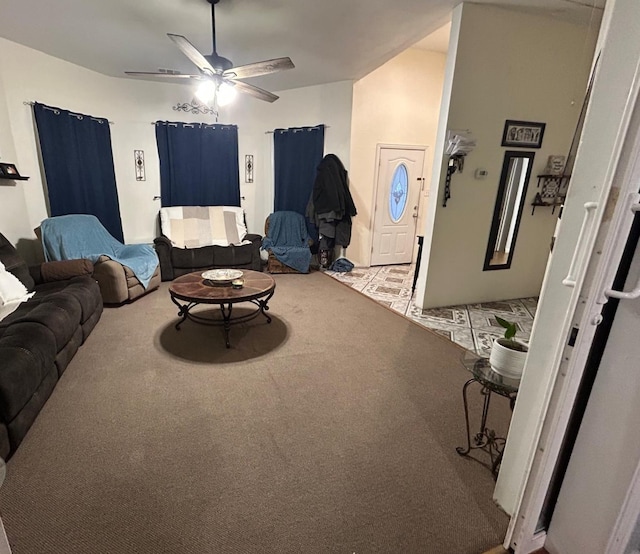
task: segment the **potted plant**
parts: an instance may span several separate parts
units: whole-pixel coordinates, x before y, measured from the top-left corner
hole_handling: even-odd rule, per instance
[[[516,325],[495,315],[496,320],[501,326],[505,328],[504,337],[500,338],[494,340],[489,360],[492,369],[502,376],[514,379],[520,379],[527,355],[528,350],[527,346],[513,339],[517,330]]]

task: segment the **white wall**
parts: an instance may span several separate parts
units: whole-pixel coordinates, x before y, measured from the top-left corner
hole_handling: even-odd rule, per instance
[[[24,187],[27,183],[23,181],[0,180],[0,218],[1,226],[0,230],[12,243],[16,244],[20,238],[29,235],[28,217],[24,194]],[[0,161],[11,163],[16,163],[16,154],[12,137],[10,120],[5,97],[2,92],[4,83],[3,76],[3,61],[0,56],[0,129]],[[23,170],[24,175],[28,174]]]
[[[273,164],[273,134],[267,133],[277,128],[285,128],[325,124],[325,154],[333,153],[339,157],[348,170],[350,162],[350,151],[352,92],[353,86],[351,80],[278,92],[280,98],[274,103],[270,104],[244,96],[239,96],[234,104],[221,110],[221,121],[238,124],[239,144],[241,193],[245,198],[244,203],[249,231],[262,234],[266,217],[273,211],[273,186],[274,181]],[[255,172],[253,184],[244,183],[244,159],[247,154],[254,155]]]
[[[0,38],[0,97],[0,124],[11,132],[0,135],[0,154],[3,160],[16,163],[21,173],[32,178],[15,186],[0,186],[0,214],[3,232],[15,243],[20,239],[35,239],[33,231],[47,215],[42,175],[39,164],[32,109],[23,101],[34,101],[112,120],[111,131],[113,155],[124,235],[127,243],[151,242],[156,235],[156,219],[160,203],[152,198],[160,193],[159,166],[153,121],[160,120],[214,123],[214,116],[194,115],[173,110],[174,104],[191,101],[192,89],[188,86],[108,77]],[[241,95],[233,107],[221,112],[220,121],[239,125],[241,193],[246,197],[247,218],[250,231],[262,233],[265,218],[273,209],[273,174],[271,162],[272,135],[265,135],[265,131],[280,127],[326,124],[325,151],[337,153],[348,168],[351,127],[352,82],[343,82],[282,92],[277,103],[270,104]],[[142,149],[145,153],[146,181],[135,181],[133,149]],[[255,180],[252,185],[244,184],[244,153],[254,153]]]
[[[33,230],[47,215],[42,175],[40,170],[32,109],[23,101],[37,101],[45,104],[106,118],[112,121],[111,130],[115,171],[125,240],[130,243],[150,242],[155,235],[155,222],[159,203],[151,199],[160,192],[159,173],[154,127],[151,122],[160,119],[213,122],[212,116],[195,116],[172,110],[173,104],[191,100],[190,90],[179,85],[145,82],[108,77],[0,38],[0,61],[4,78],[4,96],[0,90],[0,98],[5,100],[11,125],[16,162],[22,174],[32,177],[29,181],[21,183],[27,207],[27,220],[21,231],[23,238],[34,238]],[[147,169],[146,181],[135,181],[133,149],[144,149]]]
[[[541,17],[484,5],[463,4],[455,10],[452,34],[459,33],[457,44],[449,48],[452,70],[446,87],[451,89],[448,108],[444,103],[440,122],[438,151],[434,156],[443,163],[433,171],[431,200],[425,230],[425,242],[431,244],[424,254],[417,300],[424,307],[431,307],[532,296],[539,294],[557,216],[548,208],[538,208],[532,216],[530,205],[537,191],[535,177],[530,181],[512,264],[509,270],[482,271],[505,148],[500,145],[506,119],[545,122],[546,126],[542,148],[535,151],[532,176],[543,172],[549,154],[567,154],[583,100],[597,30]],[[469,129],[477,140],[477,148],[466,158],[463,172],[452,176],[451,197],[446,208],[441,207],[444,183],[444,134],[447,129]],[[475,180],[475,168],[487,168],[489,176],[483,180]]]
[[[370,260],[372,235],[372,222],[374,209],[376,148],[377,144],[416,145],[427,146],[424,175],[428,176],[432,164],[444,76],[445,54],[416,49],[409,49],[355,83],[353,93],[353,110],[351,148],[350,189],[359,214],[353,219],[352,240],[346,256],[357,265],[368,265]],[[419,209],[418,229],[422,229],[428,191],[426,186]]]

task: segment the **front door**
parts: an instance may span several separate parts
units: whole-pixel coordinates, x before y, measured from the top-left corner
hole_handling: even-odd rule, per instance
[[[422,186],[425,151],[424,147],[405,148],[381,147],[379,151],[377,188],[371,260],[370,265],[385,265],[411,263],[415,241],[420,195]]]

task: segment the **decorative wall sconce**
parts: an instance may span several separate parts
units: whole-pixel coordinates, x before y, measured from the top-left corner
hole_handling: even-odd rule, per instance
[[[196,115],[196,114],[209,115],[215,115],[217,121],[218,114],[215,109],[205,104],[201,103],[194,98],[190,103],[182,102],[184,103],[177,103],[173,108],[174,111],[182,111]]]
[[[136,181],[145,181],[146,179],[145,169],[144,154],[143,150],[134,150],[135,169]]]
[[[446,207],[448,201],[451,196],[450,192],[451,176],[457,171],[462,172],[464,165],[464,157],[476,147],[476,141],[472,138],[470,130],[455,131],[450,129],[447,133],[446,153],[449,157],[446,173],[444,194],[443,203],[443,207]]]
[[[458,154],[449,157],[446,173],[444,193],[443,202],[443,207],[447,207],[447,202],[451,196],[450,191],[451,178],[454,173],[458,171],[462,172],[464,165],[464,155]]]
[[[254,172],[254,166],[253,155],[245,155],[245,183],[253,183],[254,179],[253,180]]]

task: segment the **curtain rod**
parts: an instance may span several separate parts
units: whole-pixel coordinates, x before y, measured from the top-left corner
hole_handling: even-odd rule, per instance
[[[75,116],[76,118],[81,119],[85,117],[89,117],[92,120],[102,123],[105,119],[100,118],[96,118],[91,116],[87,116],[84,114],[80,114],[69,111],[69,115]],[[59,115],[60,111],[58,109],[52,108],[48,106],[42,105],[44,109],[50,110]],[[32,101],[23,101],[23,104],[26,105],[32,106],[36,103]],[[115,123],[110,120],[106,120],[111,125]]]
[[[309,130],[318,128],[322,126],[326,129],[331,128],[331,126],[327,125],[316,125],[316,126],[300,128],[294,128],[286,129],[283,131],[289,130],[293,130],[294,134],[296,132],[302,131],[305,129]],[[274,131],[265,131],[264,135],[265,134],[273,134],[276,132]]]
[[[165,124],[168,126],[173,126],[177,127],[179,124],[185,127],[190,127],[192,128],[198,125],[201,125],[206,128],[215,127],[234,127],[234,124],[212,123],[192,123],[172,122],[168,122],[159,121],[155,122],[150,122],[150,124],[155,126],[159,123],[161,124]]]

